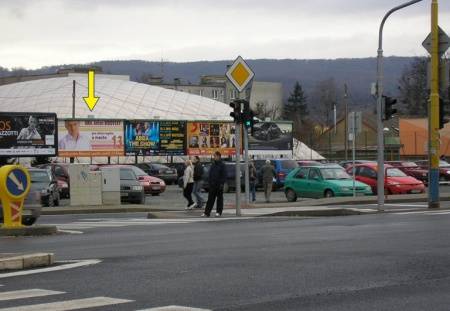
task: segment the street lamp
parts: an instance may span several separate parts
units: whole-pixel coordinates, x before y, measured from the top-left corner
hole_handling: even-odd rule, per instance
[[[377,182],[378,208],[378,212],[384,210],[384,143],[382,102],[383,100],[383,62],[382,64],[383,56],[382,42],[383,40],[383,31],[384,25],[388,17],[394,12],[419,2],[423,0],[412,0],[414,1],[409,1],[388,11],[382,20],[379,30],[379,40],[377,58],[377,128],[377,143],[378,147],[377,162],[378,169]]]

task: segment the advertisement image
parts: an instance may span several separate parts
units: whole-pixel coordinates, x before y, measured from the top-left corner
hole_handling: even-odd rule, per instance
[[[292,150],[293,146],[292,123],[286,122],[259,122],[254,125],[253,134],[249,136],[249,150]]]
[[[81,157],[110,156],[120,156],[124,155],[124,151],[123,122],[119,120],[79,120],[69,119],[58,121],[58,131],[59,135],[58,146],[58,155],[61,157]]]
[[[235,124],[227,122],[188,122],[187,131],[187,155],[211,155],[217,150],[221,152],[221,154],[226,156],[235,154],[236,132]]]
[[[57,119],[55,113],[28,113],[0,113],[0,156],[9,156],[13,157],[28,156],[55,156],[57,151],[56,144],[56,125]]]

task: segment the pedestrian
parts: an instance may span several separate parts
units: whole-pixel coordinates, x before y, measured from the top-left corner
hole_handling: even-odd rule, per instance
[[[256,200],[256,187],[257,177],[257,173],[255,165],[253,161],[251,161],[249,167],[249,177],[250,193],[249,195],[252,202],[255,202]]]
[[[194,183],[193,177],[194,173],[193,166],[191,160],[186,160],[185,165],[186,166],[184,171],[183,180],[183,194],[186,199],[187,199],[188,203],[186,208],[184,209],[189,210],[195,207],[195,205],[196,205],[192,199],[192,194]]]
[[[201,195],[201,190],[203,186],[203,177],[204,169],[199,157],[195,155],[194,162],[194,168],[193,179],[194,183],[193,190],[194,197],[196,198],[196,208],[203,208],[203,203],[204,203],[203,199]]]
[[[205,209],[204,213],[201,217],[209,217],[215,202],[217,199],[216,206],[216,217],[221,217],[223,210],[223,193],[224,185],[227,176],[225,164],[222,161],[220,152],[216,151],[214,154],[214,159],[209,171],[208,185],[209,189],[208,198]]]
[[[273,165],[272,165],[270,160],[266,160],[266,161],[265,165],[261,168],[263,179],[263,186],[265,195],[266,203],[270,202],[271,191],[272,192],[273,181],[276,175],[276,173]]]

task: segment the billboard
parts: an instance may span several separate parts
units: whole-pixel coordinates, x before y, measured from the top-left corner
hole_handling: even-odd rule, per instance
[[[57,151],[56,143],[57,139],[56,127],[57,119],[56,114],[52,113],[29,113],[25,112],[21,113],[2,112],[0,115],[0,156],[13,157],[27,156],[31,157],[36,156],[55,156]]]
[[[125,150],[127,155],[134,155],[134,154],[146,156],[165,155],[185,155],[185,135],[186,121],[156,121],[134,120],[125,122]]]
[[[293,137],[292,132],[293,124],[289,122],[259,122],[254,125],[253,134],[249,136],[249,150],[272,150],[281,151],[292,150],[293,146]]]
[[[235,142],[236,138],[235,134],[236,130],[234,123],[226,122],[216,122],[214,121],[210,122],[187,122],[187,155],[212,155],[216,150],[220,151],[222,155],[235,155]]]
[[[87,119],[81,120],[73,119],[66,120],[59,120],[58,125],[59,140],[58,143],[58,155],[61,157],[81,157],[110,156],[124,156],[123,121],[119,120],[109,120]]]

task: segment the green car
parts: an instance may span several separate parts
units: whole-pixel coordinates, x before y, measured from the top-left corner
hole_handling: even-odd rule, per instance
[[[353,179],[342,167],[338,166],[323,165],[321,166],[300,167],[291,171],[285,180],[285,193],[286,197],[289,202],[295,202],[297,197],[314,198],[318,198],[338,196],[353,196]],[[372,194],[372,190],[368,185],[358,181],[354,181],[356,195],[359,196],[368,195]]]

